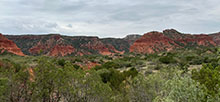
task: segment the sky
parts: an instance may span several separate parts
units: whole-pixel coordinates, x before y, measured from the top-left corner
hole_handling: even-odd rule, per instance
[[[63,35],[76,36],[88,36],[111,37],[124,37],[129,34],[143,34],[150,31],[161,31],[172,28],[184,33],[191,33],[195,34],[220,32],[220,0],[0,0],[0,32],[4,34],[39,34],[58,33]]]

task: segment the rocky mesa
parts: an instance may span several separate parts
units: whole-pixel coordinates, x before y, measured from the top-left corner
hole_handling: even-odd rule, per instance
[[[153,53],[167,51],[171,51],[177,49],[188,49],[192,48],[211,47],[220,46],[220,33],[208,34],[187,34],[181,33],[174,29],[167,29],[162,32],[154,31],[147,33],[141,36],[136,34],[128,35],[124,38],[101,38],[94,36],[65,36],[58,34],[33,35],[0,35],[0,45],[1,53],[7,51],[21,56],[28,55],[36,55],[59,56],[65,56],[69,55],[78,56],[96,54],[107,55],[122,54],[131,52],[134,53]]]
[[[209,34],[211,35],[205,34],[198,34],[200,35],[194,34],[184,34],[177,31],[173,29],[168,29],[161,32],[157,32],[155,31],[144,34],[140,39],[136,40],[132,46],[130,48],[130,52],[141,53],[152,53],[164,51],[169,51],[180,48],[192,48],[207,47],[211,47],[219,45],[218,41],[219,35],[215,35]]]
[[[128,40],[124,38],[99,38],[95,36],[63,36],[59,34],[48,34],[44,35],[5,35],[8,39],[14,41],[24,54],[29,55],[43,55],[54,56],[79,55],[84,55],[97,54],[106,55],[123,54],[130,51],[129,50],[130,46],[138,37],[132,37],[131,35],[129,40]]]

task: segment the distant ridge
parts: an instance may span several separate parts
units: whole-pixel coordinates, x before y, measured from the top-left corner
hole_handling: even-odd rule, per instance
[[[208,34],[201,34],[197,35],[189,34],[185,34],[181,33],[174,29],[167,29],[162,32],[153,31],[145,34],[141,35],[136,34],[128,35],[124,38],[100,38],[96,36],[69,36],[57,34],[37,35],[1,35],[2,42],[5,38],[9,41],[15,43],[17,47],[16,49],[20,49],[20,52],[12,51],[3,44],[5,43],[0,43],[0,48],[8,51],[17,55],[36,55],[59,56],[64,56],[71,55],[75,56],[82,55],[87,55],[96,54],[107,55],[122,54],[131,52],[136,53],[152,53],[164,51],[170,51],[181,48],[193,48],[210,47],[214,47],[220,45],[220,33]]]

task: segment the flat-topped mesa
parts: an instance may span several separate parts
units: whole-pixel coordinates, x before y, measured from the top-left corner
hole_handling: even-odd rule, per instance
[[[23,56],[25,56],[21,50],[21,49],[17,47],[17,46],[13,41],[9,40],[5,37],[4,36],[4,35],[0,33],[0,54],[4,53],[5,51],[8,52],[18,55]]]

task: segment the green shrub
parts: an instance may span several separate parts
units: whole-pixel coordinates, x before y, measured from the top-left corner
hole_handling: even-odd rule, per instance
[[[204,61],[205,60],[201,57],[196,57],[190,61],[190,64],[195,65],[201,65]]]
[[[202,89],[206,88],[195,81],[193,80],[189,77],[185,77],[175,76],[174,78],[165,82],[165,85],[161,93],[154,101],[155,102],[203,102],[207,92]]]
[[[147,60],[151,60],[156,58],[159,57],[158,54],[145,54],[145,58],[143,59]]]
[[[173,58],[175,57],[169,56],[161,56],[163,57],[159,58],[159,61],[165,64],[176,63],[177,61]]]
[[[0,78],[0,100],[4,102],[4,101],[8,101],[7,100],[6,96],[8,95],[10,90],[9,85],[9,80],[6,78]]]
[[[128,71],[124,71],[123,73],[125,77],[132,77],[133,78],[137,76],[138,75],[138,71],[134,68],[129,69]]]
[[[63,59],[59,59],[58,61],[58,65],[63,66],[65,65],[65,60]]]
[[[159,70],[163,68],[164,67],[160,64],[157,64],[154,66],[153,67],[154,70]]]
[[[116,70],[111,68],[110,70],[109,68],[109,72],[107,72],[100,74],[101,77],[103,82],[106,83],[110,83],[111,88],[119,91],[120,89],[120,84],[121,84],[124,79],[125,81],[125,76],[123,74]]]
[[[108,62],[107,62],[102,65],[102,67],[109,69],[110,68],[120,68],[121,66],[119,64],[112,61]]]
[[[82,68],[78,65],[74,64],[73,67],[77,70]]]
[[[126,78],[131,78],[129,77],[133,78],[138,75],[138,73],[136,69],[135,68],[131,68],[130,70],[122,72],[120,72],[114,69],[110,68],[109,70],[108,68],[108,72],[101,73],[100,75],[102,79],[103,82],[106,83],[110,83],[112,89],[120,91],[122,88],[122,86],[121,85],[124,80],[126,80]]]
[[[193,70],[192,73],[192,79],[193,79],[199,82],[204,85],[205,85],[208,90],[208,94],[212,96],[214,96],[217,92],[218,94],[218,90],[220,87],[220,66],[214,66],[211,64],[204,64],[201,70],[197,71],[198,70]]]
[[[191,61],[197,57],[193,56],[186,56],[186,59],[188,62]]]

